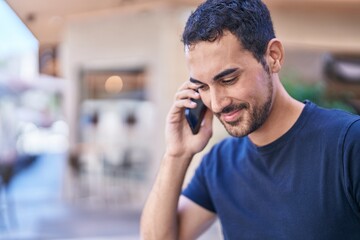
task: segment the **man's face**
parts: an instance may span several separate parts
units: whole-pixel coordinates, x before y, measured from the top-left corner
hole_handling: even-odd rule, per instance
[[[273,99],[273,83],[269,72],[265,70],[262,64],[257,61],[249,51],[244,50],[235,36],[230,33],[226,33],[222,38],[214,42],[200,42],[186,49],[186,58],[190,73],[190,81],[197,83],[199,87],[198,90],[204,103],[218,118],[224,126],[230,135],[238,137],[247,135],[260,128],[267,118],[270,112]]]

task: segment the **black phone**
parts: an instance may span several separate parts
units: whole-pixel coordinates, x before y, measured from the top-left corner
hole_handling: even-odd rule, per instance
[[[185,111],[185,116],[188,123],[194,135],[198,133],[200,129],[201,123],[202,122],[206,111],[206,107],[202,101],[201,99],[190,99],[198,104],[197,105],[195,108],[186,108]]]

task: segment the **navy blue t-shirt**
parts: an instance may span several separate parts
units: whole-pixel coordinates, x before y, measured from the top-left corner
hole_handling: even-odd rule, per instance
[[[275,141],[263,147],[258,147],[253,144],[248,137],[236,138],[228,138],[216,145],[212,149],[203,159],[192,180],[182,194],[204,208],[216,213],[221,223],[225,239],[250,239],[303,240],[360,239],[360,117],[340,111],[323,109],[310,102],[306,102],[305,108],[297,121],[288,132]]]

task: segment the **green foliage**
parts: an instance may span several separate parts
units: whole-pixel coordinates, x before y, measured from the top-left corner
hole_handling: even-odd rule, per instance
[[[345,99],[337,99],[329,98],[326,94],[326,90],[325,85],[321,82],[311,83],[307,83],[297,78],[290,79],[289,77],[282,78],[282,82],[285,88],[290,95],[294,98],[300,101],[309,100],[320,106],[327,108],[331,108],[340,109],[350,112],[355,113],[356,111],[350,105],[345,102]]]

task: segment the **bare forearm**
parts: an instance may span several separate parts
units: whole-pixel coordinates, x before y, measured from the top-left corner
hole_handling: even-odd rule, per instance
[[[143,240],[149,240],[154,239],[158,240],[165,239],[177,239],[178,231],[177,208],[183,182],[191,157],[179,158],[170,157],[165,155],[161,164],[157,178],[144,208],[141,221],[141,232]]]

